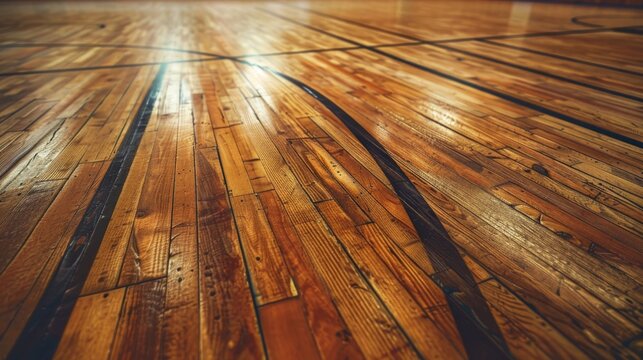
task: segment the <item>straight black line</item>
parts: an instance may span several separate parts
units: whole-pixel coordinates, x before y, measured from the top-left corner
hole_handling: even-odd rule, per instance
[[[37,306],[8,356],[9,359],[47,359],[52,357],[58,345],[70,315],[94,260],[123,187],[135,155],[156,103],[167,66],[162,64],[125,136],[103,179],[100,183],[59,264]]]
[[[0,73],[0,77],[57,73],[87,71],[91,71],[111,69],[137,67],[170,64],[200,62],[260,57],[314,53],[353,50],[363,48],[360,46],[345,47],[300,50],[285,52],[265,53],[230,56],[214,54],[208,54],[209,58],[188,59],[154,62],[127,64],[120,64],[100,66],[93,66],[69,68],[48,69],[8,72]],[[114,48],[131,47],[124,45],[109,45],[97,44],[96,47],[107,47]],[[391,44],[379,45],[382,47],[406,46],[410,43],[403,43],[399,44]],[[19,44],[14,46],[17,47],[32,47],[23,44]],[[9,48],[15,45],[6,45],[1,47]],[[151,50],[161,50],[151,46]],[[66,46],[63,44],[57,44],[57,46]],[[188,49],[183,52],[193,52]],[[91,47],[89,44],[83,47]],[[142,46],[135,46],[138,48]]]
[[[516,34],[507,34],[484,36],[448,39],[432,40],[423,39],[415,36],[387,29],[380,28],[374,25],[366,24],[353,20],[325,13],[315,10],[299,6],[288,4],[281,5],[312,13],[337,20],[391,35],[400,37],[425,43],[439,43],[460,42],[478,40],[484,40],[518,38],[529,37],[552,36],[606,32],[631,28],[629,27],[606,27],[587,29],[565,30],[561,30]]]
[[[511,47],[517,50],[536,53],[540,55],[546,56],[603,68],[635,75],[643,76],[643,73],[612,67],[605,65],[577,59],[520,47],[493,42],[490,40],[496,40],[516,38],[547,36],[555,36],[592,33],[609,32],[611,31],[629,33],[640,34],[640,27],[621,27],[584,29],[521,34],[509,35],[500,35],[438,40],[427,40],[414,36],[403,33],[381,28],[371,25],[362,23],[313,10],[286,4],[286,6],[313,13],[321,16],[330,18],[391,35],[400,37],[415,41],[419,44],[437,45],[447,43],[473,41],[481,41],[496,45]],[[412,43],[406,44],[396,44],[395,46],[417,45]],[[385,45],[380,46],[373,46],[370,48],[388,47]],[[573,23],[575,18],[572,18]]]
[[[643,76],[643,74],[635,71],[614,67],[611,66],[573,58],[551,53],[518,46],[499,42],[491,41],[486,39],[482,39],[479,41],[486,43],[498,46],[500,46],[522,51],[559,59],[578,63],[596,67],[604,68],[612,71],[624,73],[639,76]]]
[[[0,73],[0,77],[44,74],[57,73],[87,71],[92,71],[110,69],[136,67],[183,63],[205,62],[221,60],[229,60],[259,57],[264,57],[312,53],[335,52],[333,51],[342,52],[365,48],[365,46],[353,46],[349,47],[345,47],[316,49],[300,50],[284,52],[249,54],[231,56],[211,54],[212,57],[196,59],[188,59],[167,61],[127,64],[120,64],[100,66],[94,66],[70,68],[45,69],[39,70],[20,71]],[[404,43],[397,43],[371,46],[374,48],[397,47],[419,45],[423,42],[406,42]],[[118,46],[109,46],[113,48]],[[101,47],[103,45],[96,45]]]
[[[596,132],[612,138],[643,149],[643,142],[585,121],[576,118],[545,107],[513,96],[457,77],[411,61],[382,51],[377,49],[369,49],[372,51],[418,69],[441,77],[475,89],[514,103],[519,105],[556,118],[567,122]]]
[[[94,48],[98,47],[103,48],[130,49],[153,50],[185,53],[217,57],[219,55],[209,52],[186,49],[171,48],[146,45],[128,44],[112,44],[90,43],[71,43],[49,42],[15,42],[11,43],[0,44],[0,49],[4,48],[27,47],[67,47],[90,48]]]
[[[315,49],[299,50],[282,52],[264,53],[253,54],[249,54],[234,56],[230,56],[227,58],[233,58],[238,59],[258,57],[264,57],[286,55],[293,55],[300,54],[315,53],[337,51],[345,51],[359,49],[363,47],[357,46],[352,46],[350,47],[324,48],[325,49]],[[386,44],[389,46],[401,46],[401,44]]]
[[[408,42],[392,44],[387,44],[377,45],[367,46],[370,48],[379,48],[396,47],[413,46],[426,44],[428,42],[424,41],[411,41],[413,42]]]
[[[614,31],[616,32],[634,35],[638,35],[639,36],[643,35],[643,26],[639,27],[632,27],[624,28],[616,30]]]
[[[92,71],[110,69],[126,68],[137,67],[172,64],[184,63],[199,62],[221,60],[225,58],[220,57],[216,58],[212,58],[190,59],[159,62],[136,63],[132,64],[120,64],[100,66],[95,66],[71,68],[46,69],[40,70],[21,71],[0,73],[0,77],[18,76],[25,75],[49,74],[52,73],[76,72],[85,71]]]
[[[484,60],[511,67],[536,74],[552,78],[561,81],[588,88],[597,91],[616,96],[636,101],[643,102],[643,98],[636,96],[605,88],[595,85],[561,76],[548,72],[497,59],[498,58],[483,55],[473,52],[440,44],[429,44],[432,46],[439,47],[447,50],[461,53],[470,56],[476,57]]]
[[[607,1],[594,1],[586,0],[582,1],[572,0],[515,0],[512,2],[527,3],[537,3],[552,4],[565,5],[579,7],[605,8],[628,9],[634,9],[641,8],[641,5],[637,4],[628,4],[623,2],[619,3]],[[427,0],[404,0],[410,2],[422,2]]]
[[[628,27],[610,27],[608,28],[585,29],[571,30],[567,30],[553,31],[533,33],[517,34],[509,35],[497,35],[478,37],[474,37],[467,39],[458,39],[439,41],[442,42],[453,42],[473,40],[492,40],[509,39],[518,38],[541,37],[548,37],[569,35],[582,34],[598,33],[605,32],[610,32],[630,28]]]
[[[0,45],[0,49],[5,48],[49,46],[54,47],[77,47],[90,48],[94,47],[113,48],[119,49],[124,48],[132,48],[148,50],[171,51],[209,56],[209,58],[194,59],[176,60],[179,61],[186,61],[213,60],[213,58],[218,58],[222,59],[229,58],[245,58],[269,56],[288,55],[310,53],[336,51],[347,51],[361,48],[360,46],[308,49],[279,52],[233,55],[224,55],[197,51],[185,49],[176,49],[138,45],[116,44],[75,44],[55,43],[51,44],[43,43],[14,43]],[[374,47],[388,47],[405,46],[421,44],[421,42],[394,43],[377,45]],[[162,64],[167,62],[156,62],[152,63],[146,63],[127,65],[118,65],[121,66],[138,66]],[[42,70],[45,71],[60,71],[80,69],[86,68],[71,68],[69,69],[60,69]],[[30,72],[16,72],[16,74],[26,74]],[[107,65],[103,67],[106,68],[112,67],[115,65]],[[99,66],[93,68],[103,68]]]
[[[145,50],[167,51],[194,54],[207,56],[215,58],[242,58],[268,56],[286,55],[295,54],[334,51],[345,51],[359,48],[358,46],[329,48],[296,50],[292,51],[249,54],[235,55],[223,55],[214,53],[185,49],[168,48],[142,45],[116,44],[99,44],[71,43],[10,43],[8,44],[0,44],[0,49],[23,47],[25,48],[42,46],[47,47],[72,47],[93,48],[97,47],[104,48],[111,48],[120,49],[129,48]],[[410,43],[393,43],[389,44],[383,44],[377,46],[385,47],[406,46]],[[158,62],[152,64],[161,64],[164,62]],[[141,65],[147,65],[152,63],[145,63]]]
[[[377,48],[366,46],[356,41],[340,36],[301,22],[280,15],[268,10],[262,9],[262,11],[270,14],[276,17],[340,40],[358,46],[363,46],[363,49],[373,52],[413,67],[420,70],[475,89],[536,111],[593,131],[643,149],[643,142],[637,140],[622,134],[609,130],[588,122],[573,117],[531,102],[524,100],[494,89],[486,87],[458,77],[414,62],[410,60],[385,52]]]

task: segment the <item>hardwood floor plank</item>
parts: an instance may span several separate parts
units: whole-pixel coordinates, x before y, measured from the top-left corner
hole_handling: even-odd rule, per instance
[[[520,340],[528,347],[537,349],[533,355],[537,357],[545,356],[549,357],[570,356],[574,358],[586,358],[587,354],[581,353],[578,348],[536,313],[495,280],[491,280],[481,284],[481,289],[486,298],[491,302],[493,311],[501,313],[507,318],[511,325],[510,329],[516,327],[515,332],[520,333],[520,337],[532,338]],[[518,350],[514,353],[520,353]],[[513,344],[510,340],[509,344]],[[530,357],[526,353],[526,357]]]
[[[593,34],[590,36],[582,34],[573,34],[560,37],[548,38],[544,37],[532,38],[522,41],[512,39],[500,41],[503,43],[522,46],[531,49],[588,61],[594,63],[637,72],[640,74],[643,68],[633,55],[641,51],[642,44],[639,38],[635,35],[622,33],[611,32],[609,33]],[[571,42],[588,42],[586,51],[579,53],[569,46]]]
[[[377,302],[372,293],[367,293],[361,289],[366,289],[364,280],[356,273],[343,274],[337,271],[339,265],[343,269],[351,269],[352,267],[340,250],[334,243],[334,239],[322,224],[321,219],[310,202],[293,202],[289,199],[306,199],[302,189],[294,184],[294,177],[293,173],[286,173],[285,179],[279,169],[285,165],[275,145],[271,143],[269,138],[265,135],[255,138],[255,148],[267,169],[267,174],[275,186],[275,190],[284,203],[285,210],[290,217],[299,236],[303,238],[304,247],[311,258],[312,263],[318,270],[334,296],[338,296],[343,299],[339,309],[342,314],[358,344],[366,356],[378,356],[393,352],[397,353],[401,356],[410,356],[412,350],[408,346],[402,336],[395,329],[389,320],[383,320],[386,324],[387,336],[383,334],[382,320],[374,321],[377,319],[388,318],[378,309]],[[362,335],[381,339],[374,343],[358,342]],[[243,126],[258,128],[261,124],[258,120]],[[360,317],[352,312],[358,309],[366,315]],[[362,286],[354,287],[350,284],[357,284]]]
[[[261,204],[255,195],[243,195],[231,197],[231,203],[240,238],[244,251],[249,270],[253,280],[253,291],[258,305],[263,305],[297,296],[297,289],[288,271],[274,236],[266,218]]]
[[[95,294],[80,298],[76,304],[53,359],[65,359],[71,357],[82,359],[108,359],[120,315],[126,292],[125,287],[107,292]]]
[[[116,287],[121,269],[124,256],[130,239],[137,206],[142,190],[143,182],[139,180],[145,176],[156,135],[156,131],[147,131],[142,140],[138,151],[130,170],[132,175],[126,180],[123,190],[123,194],[118,202],[96,258],[83,288],[83,294],[98,292]],[[157,117],[153,114],[152,119]]]
[[[160,340],[161,336],[161,325],[163,321],[163,312],[166,288],[165,278],[160,280],[150,281],[128,287],[125,294],[122,310],[115,333],[110,355],[117,358],[125,359],[158,358],[161,354]]]
[[[11,285],[12,291],[2,298],[0,307],[2,339],[0,343],[0,355],[7,356],[36,306],[67,247],[69,241],[80,221],[109,165],[101,162],[82,165],[77,168],[24,244],[13,260],[0,275],[0,282]]]
[[[180,88],[180,77],[170,74],[168,78],[168,86],[159,111],[157,134],[151,155],[144,183],[136,210],[136,215],[119,278],[118,284],[121,286],[166,276],[167,270],[168,249],[170,240],[173,193],[177,145],[177,132],[179,121],[178,105]]]
[[[365,275],[369,284],[387,308],[422,356],[437,356],[447,358],[457,358],[464,357],[464,350],[459,343],[458,337],[452,338],[446,338],[441,330],[428,317],[420,306],[406,290],[403,284],[399,283],[391,271],[379,257],[374,248],[370,247],[355,227],[355,225],[334,201],[327,201],[316,204],[334,233],[340,240],[355,263]]]
[[[63,181],[60,180],[56,181],[51,181],[37,182],[28,191],[25,197],[7,214],[3,218],[0,224],[0,228],[4,229],[2,236],[0,236],[0,241],[3,247],[3,254],[0,258],[0,270],[4,270],[22,246],[40,218],[49,206],[51,202],[63,185]],[[32,221],[19,221],[26,218]]]
[[[229,359],[514,358],[635,359],[641,353],[643,204],[642,39],[643,11],[632,6],[542,2],[417,1],[217,2],[68,2],[9,3],[0,10],[0,246],[0,285],[0,358],[122,358]]]
[[[7,132],[14,132],[25,131],[32,123],[36,121],[53,107],[55,103],[54,101],[38,101],[36,100],[4,120],[0,124],[0,134],[4,134]]]
[[[197,214],[199,243],[200,313],[200,353],[205,357],[221,356],[235,358],[246,356],[251,357],[263,357],[264,353],[248,279],[245,271],[238,236],[235,230],[231,211],[217,152],[213,149],[197,149],[196,154],[196,175],[201,180],[197,184]]]
[[[163,357],[177,359],[198,358],[199,348],[199,275],[196,200],[195,157],[195,141],[190,102],[182,102],[180,106],[172,215],[172,221],[167,273],[167,283],[162,334],[162,351]],[[183,82],[181,92],[189,93],[190,89]]]
[[[331,359],[343,356],[350,358],[363,358],[364,356],[355,342],[331,297],[326,291],[326,287],[312,265],[311,261],[299,239],[292,223],[285,212],[283,205],[274,190],[258,194],[276,238],[278,240],[286,261],[296,283],[306,315],[306,319],[319,350],[322,358]],[[270,350],[271,343],[267,344]]]
[[[215,130],[215,134],[217,141],[217,148],[221,155],[222,167],[226,176],[226,183],[229,186],[232,196],[239,196],[253,194],[253,188],[247,173],[237,146],[232,134],[229,128],[221,128]]]
[[[311,332],[306,321],[305,313],[299,300],[295,299],[286,299],[282,301],[265,305],[260,308],[260,314],[262,327],[262,331],[266,344],[269,356],[274,359],[283,359],[302,358],[314,360],[320,357]]]

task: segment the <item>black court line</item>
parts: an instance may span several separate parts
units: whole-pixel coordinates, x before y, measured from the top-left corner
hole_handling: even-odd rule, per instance
[[[69,68],[61,68],[36,70],[18,71],[0,73],[0,77],[55,73],[86,71],[91,71],[107,69],[149,66],[168,64],[204,62],[222,60],[229,60],[260,57],[282,56],[312,53],[335,52],[333,51],[342,52],[365,48],[365,46],[352,46],[348,47],[344,47],[287,51],[283,52],[265,53],[236,55],[232,56],[209,53],[203,54],[211,57],[206,58],[177,60],[153,62],[126,64],[120,64],[100,66],[93,66]],[[402,43],[395,43],[371,46],[374,48],[399,47],[417,45],[421,45],[423,42],[406,42]],[[132,46],[124,45],[95,44],[96,47],[123,48]],[[19,44],[15,45],[0,45],[0,48],[23,47],[32,47],[25,44]],[[147,47],[151,50],[157,50],[172,51],[164,48]],[[133,45],[137,48],[146,48],[139,45]],[[61,47],[67,46],[64,44],[56,44]],[[189,49],[182,52],[194,52]],[[91,48],[90,44],[82,47]],[[72,44],[70,47],[78,46]]]
[[[528,48],[522,47],[515,45],[497,42],[484,39],[480,41],[490,44],[510,48],[521,51],[528,52],[540,55],[559,59],[578,63],[601,68],[607,69],[612,71],[619,72],[639,76],[643,76],[643,73],[638,72],[630,70],[619,68],[607,65],[569,57],[564,56],[548,52],[545,52]]]
[[[638,96],[624,93],[618,91],[605,88],[595,85],[572,79],[544,71],[497,59],[497,58],[487,56],[461,49],[441,44],[432,44],[430,45],[442,48],[447,50],[461,53],[470,56],[479,58],[488,61],[529,72],[543,76],[549,77],[561,81],[588,88],[597,91],[616,96],[640,102],[643,102],[643,98]]]
[[[11,43],[0,44],[0,49],[22,47],[26,48],[33,47],[71,47],[92,48],[96,47],[105,48],[114,48],[118,49],[127,48],[143,50],[150,50],[174,52],[186,53],[200,55],[215,57],[223,57],[224,55],[208,52],[194,50],[152,46],[131,44],[108,44],[98,43],[94,44],[88,43],[60,43],[15,42]],[[360,48],[359,46],[353,46],[349,47],[324,48],[320,49],[309,49],[278,52],[250,54],[234,55],[226,55],[227,57],[238,58],[242,58],[268,56],[289,55],[294,54],[333,51],[345,51]],[[415,45],[421,44],[423,42],[416,41],[412,42],[395,43],[375,45],[372,47],[391,47]]]
[[[165,61],[127,64],[120,64],[100,66],[93,66],[69,68],[44,69],[40,70],[17,71],[0,73],[0,77],[4,77],[28,75],[32,75],[69,72],[90,71],[123,68],[138,67],[160,65],[165,65],[183,63],[205,62],[221,60],[228,60],[258,57],[265,57],[285,55],[293,55],[298,54],[353,50],[363,48],[356,46],[351,47],[333,48],[303,50],[286,52],[257,54],[253,54],[234,56],[212,55],[212,57],[195,59],[189,59]],[[396,44],[385,45],[388,46],[396,46]]]
[[[628,27],[604,27],[592,29],[562,30],[515,34],[507,34],[484,36],[448,39],[432,40],[423,39],[412,35],[378,27],[373,25],[361,23],[357,21],[340,17],[335,15],[325,13],[315,10],[290,4],[282,4],[282,6],[289,7],[308,12],[347,23],[396,36],[431,44],[438,43],[460,42],[480,40],[491,40],[530,37],[553,36],[558,36],[575,34],[596,33],[613,31],[630,28]]]
[[[586,34],[617,31],[622,29],[626,29],[629,27],[610,27],[608,28],[586,29],[554,31],[531,33],[508,35],[498,35],[478,37],[473,37],[467,40],[457,39],[452,40],[438,41],[441,42],[452,42],[474,40],[495,40],[508,39],[519,38],[542,37],[547,37],[560,36],[582,34]]]
[[[643,16],[634,16],[612,15],[602,15],[592,15],[576,16],[571,18],[571,22],[578,25],[590,27],[595,28],[602,28],[603,26],[599,24],[596,24],[585,21],[585,19],[641,19],[643,22]]]
[[[66,47],[89,48],[105,48],[128,49],[151,50],[175,52],[186,53],[198,55],[215,56],[219,56],[216,54],[203,51],[155,46],[131,44],[113,44],[91,43],[71,43],[49,42],[10,42],[6,43],[0,44],[0,49],[4,48],[27,47]]]
[[[643,35],[643,26],[640,26],[636,27],[631,27],[615,30],[616,32],[630,34],[635,35],[639,35],[639,36]]]
[[[227,58],[242,59],[246,58],[261,57],[266,57],[288,55],[292,55],[312,53],[317,53],[337,51],[345,51],[359,49],[363,47],[357,46],[352,46],[350,47],[344,47],[330,48],[318,49],[298,50],[281,52],[250,54],[231,56],[227,56]],[[382,46],[397,46],[406,45],[406,43],[402,44],[388,44]]]
[[[357,46],[363,46],[364,49],[381,55],[396,61],[413,67],[420,70],[472,88],[536,111],[593,131],[643,149],[643,142],[630,137],[571,116],[559,112],[545,107],[541,105],[524,100],[494,89],[486,87],[458,77],[412,61],[386,52],[379,49],[367,46],[358,42],[329,32],[284,16],[280,15],[268,10],[262,9],[261,11],[268,13],[274,16],[312,30]]]
[[[332,48],[314,49],[298,50],[282,52],[268,53],[249,54],[230,56],[202,52],[189,50],[181,50],[138,45],[114,44],[96,44],[92,45],[88,44],[65,44],[57,43],[52,46],[59,47],[76,47],[80,46],[88,48],[94,47],[119,48],[131,48],[166,51],[175,51],[187,53],[197,53],[208,56],[208,58],[188,59],[139,63],[81,67],[18,71],[0,73],[0,77],[56,73],[85,71],[148,66],[168,64],[202,62],[220,60],[240,59],[244,58],[277,56],[338,51],[345,51],[359,49],[363,47],[357,46]],[[36,44],[10,44],[0,45],[0,48],[29,47],[45,46],[43,42]],[[391,44],[379,45],[385,47],[406,46],[410,43],[403,43],[399,44]]]
[[[71,68],[45,69],[39,70],[20,71],[0,73],[0,77],[43,74],[58,73],[71,72],[90,71],[110,69],[126,68],[161,65],[184,63],[201,62],[218,60],[222,60],[225,58],[212,58],[190,59],[169,61],[126,64],[120,64],[100,66],[94,66]]]
[[[256,64],[237,60],[241,63],[259,68],[282,78],[303,90],[334,114],[351,132],[370,154],[387,177],[415,228],[436,272],[431,278],[443,290],[469,358],[509,359],[511,356],[502,334],[493,316],[468,267],[438,217],[415,186],[382,145],[353,118],[340,107],[317,90],[298,80],[276,70]],[[462,294],[469,298],[464,300]],[[448,270],[454,270],[455,275]]]
[[[491,40],[497,40],[517,38],[553,36],[608,32],[618,32],[636,34],[641,34],[640,26],[628,27],[612,27],[608,28],[604,27],[589,29],[569,30],[519,34],[507,35],[499,35],[437,40],[428,40],[392,30],[379,28],[369,24],[363,24],[354,20],[346,19],[314,10],[299,7],[292,5],[284,4],[284,6],[295,8],[302,11],[307,11],[321,16],[330,18],[391,35],[400,37],[415,41],[418,43],[398,44],[395,46],[405,46],[425,44],[434,45],[449,43],[473,41],[479,41],[488,42],[489,44],[510,46],[517,50],[535,53],[541,55],[587,65],[605,68],[615,71],[636,75],[643,76],[641,73],[592,62],[562,56],[521,47],[492,42]],[[387,47],[385,44],[380,46],[371,46],[374,48]]]
[[[292,5],[284,5],[302,10],[311,12],[320,16],[326,17],[387,34],[415,41],[416,43],[403,44],[396,44],[400,46],[419,45],[424,44],[443,48],[449,50],[459,52],[464,54],[518,69],[553,78],[562,81],[589,88],[594,90],[637,101],[643,101],[643,98],[633,95],[623,93],[569,78],[544,71],[504,61],[499,59],[460,49],[447,46],[442,44],[457,42],[465,42],[463,39],[436,41],[425,40],[417,37],[399,32],[386,29],[382,29],[372,25],[362,23],[313,10],[310,10]],[[498,37],[479,37],[477,38],[470,38],[465,41],[476,41],[484,39],[492,39]],[[630,31],[633,29],[625,28],[619,28],[613,31]],[[535,33],[521,35],[521,37],[534,36]],[[517,35],[500,35],[501,39],[509,36],[513,37]],[[375,49],[387,46],[374,46]],[[566,31],[563,33],[566,35],[570,32]],[[561,35],[562,31],[557,34]],[[588,30],[580,30],[585,32]]]
[[[157,100],[167,66],[162,64],[135,117],[131,123],[116,154],[73,235],[61,260],[37,306],[10,353],[7,359],[48,359],[53,356],[98,250],[119,197],[139,145]]]

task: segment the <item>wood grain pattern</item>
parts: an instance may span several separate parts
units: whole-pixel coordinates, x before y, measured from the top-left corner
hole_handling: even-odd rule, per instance
[[[469,358],[638,358],[642,354],[643,144],[642,9],[553,3],[388,0],[384,1],[132,3],[6,3],[0,12],[0,247],[0,358],[19,358],[32,324],[46,320],[46,294],[65,289],[69,311],[51,321],[53,328],[36,328],[43,336],[34,347],[49,347],[54,358],[290,359]],[[96,257],[78,272],[71,288],[56,282],[70,265],[61,262],[92,239]],[[93,200],[100,191],[115,191],[111,212],[70,244],[83,221],[98,206]],[[121,181],[107,170],[126,163]],[[132,157],[125,163],[119,149],[129,149]],[[140,133],[140,143],[127,136],[130,130]]]
[[[261,307],[260,313],[262,325],[262,333],[268,350],[268,354],[271,358],[278,359],[307,358],[305,359],[319,359],[320,357],[306,320],[305,314],[299,300],[295,299],[288,299],[280,302],[271,304]],[[284,338],[289,338],[290,341],[283,341]]]
[[[58,359],[63,359],[76,356],[88,359],[109,359],[113,339],[119,320],[125,294],[125,287],[107,292],[95,294],[79,299],[71,316],[57,352],[53,358]]]
[[[122,313],[115,333],[112,347],[111,356],[125,359],[158,358],[161,353],[160,341],[161,337],[161,325],[163,321],[163,312],[166,287],[165,279],[161,279],[132,286],[127,289],[124,300]]]

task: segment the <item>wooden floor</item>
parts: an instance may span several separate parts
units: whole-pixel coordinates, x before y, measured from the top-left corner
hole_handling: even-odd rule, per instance
[[[643,9],[519,2],[395,1],[130,3],[0,3],[0,359],[197,358],[212,359],[547,358],[638,358],[643,356],[643,149]]]

